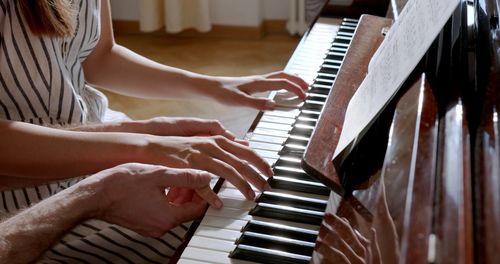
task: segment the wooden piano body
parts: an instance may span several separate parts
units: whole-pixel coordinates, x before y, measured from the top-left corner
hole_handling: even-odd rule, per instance
[[[498,16],[494,15],[500,6],[492,1],[479,3],[463,2],[446,25],[425,57],[403,86],[398,95],[352,151],[341,166],[336,168],[330,161],[339,138],[348,100],[362,80],[367,68],[366,52],[374,53],[370,48],[363,51],[354,49],[358,40],[362,43],[377,42],[376,37],[362,36],[354,38],[334,87],[306,151],[303,164],[307,172],[320,178],[328,186],[342,193],[344,197],[335,213],[348,219],[355,228],[368,237],[371,227],[378,231],[378,241],[384,263],[496,263],[500,258],[500,242],[496,239],[500,234],[500,146],[498,136],[498,109],[500,86],[500,64]],[[376,21],[371,21],[367,27],[375,27]],[[367,17],[373,19],[383,23],[381,19]]]
[[[498,12],[500,7],[494,0],[472,2],[463,1],[427,53],[393,100],[345,159],[343,165],[335,167],[331,159],[341,131],[346,107],[351,97],[363,79],[371,56],[383,39],[383,33],[391,24],[391,19],[372,16],[363,16],[327,99],[303,157],[302,166],[308,174],[314,176],[340,196],[333,194],[326,209],[349,220],[350,224],[362,234],[368,234],[371,228],[375,228],[384,263],[496,263],[500,258],[500,187],[500,129],[498,118],[498,106],[500,102],[500,68]],[[262,261],[263,257],[252,260],[247,251],[243,260],[230,259],[227,252],[234,253],[232,242],[227,244],[226,253],[201,257],[192,255],[210,253],[211,246],[199,247],[190,241],[185,251],[193,249],[197,252],[184,252],[180,257],[180,263],[202,263],[201,259],[215,263],[245,263]],[[389,16],[401,12],[405,1],[391,1]],[[259,129],[259,124],[275,118],[264,113],[259,116],[252,129]],[[209,227],[208,241],[215,241],[217,229]],[[300,44],[304,46],[310,36],[306,36]],[[267,263],[277,263],[274,258],[268,258]],[[249,209],[255,206],[240,202]],[[208,209],[210,217],[214,218],[212,209]],[[473,12],[473,21],[467,12]],[[341,197],[340,202],[334,202],[335,198]],[[289,259],[282,263],[295,263]],[[264,145],[257,141],[256,147]],[[229,221],[228,226],[237,223]]]

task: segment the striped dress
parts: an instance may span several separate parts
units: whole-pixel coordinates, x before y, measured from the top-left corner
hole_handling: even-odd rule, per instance
[[[72,3],[78,11],[76,33],[73,37],[58,38],[37,36],[32,34],[22,14],[17,0],[0,0],[0,119],[13,120],[42,125],[63,125],[103,122],[127,117],[108,109],[106,97],[100,92],[86,84],[82,67],[82,63],[96,45],[100,35],[100,0],[73,0]],[[187,225],[182,225],[170,231],[161,238],[146,238],[124,228],[96,220],[90,220],[69,231],[58,244],[48,250],[40,261],[42,263],[166,263],[175,250],[180,245],[187,230]],[[1,192],[0,201],[0,216],[13,213],[60,191],[78,182],[81,177],[50,184]]]

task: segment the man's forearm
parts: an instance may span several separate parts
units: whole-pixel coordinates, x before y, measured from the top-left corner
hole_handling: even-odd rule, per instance
[[[82,221],[95,216],[99,210],[93,206],[98,204],[95,200],[94,191],[86,187],[78,186],[73,186],[12,217],[0,223],[0,263],[26,263],[33,262],[43,254],[49,247],[55,243],[69,230]]]

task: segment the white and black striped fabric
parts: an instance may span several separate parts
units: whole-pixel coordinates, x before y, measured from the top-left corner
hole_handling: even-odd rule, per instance
[[[41,125],[63,125],[103,122],[111,119],[126,118],[126,116],[108,109],[106,97],[100,92],[86,84],[82,67],[82,63],[98,42],[100,34],[100,0],[73,0],[72,3],[77,10],[77,28],[74,36],[62,38],[42,37],[32,34],[22,14],[17,0],[0,0],[0,119],[20,121]],[[127,229],[96,220],[90,220],[72,230],[56,245],[46,252],[40,263],[164,263],[168,261],[176,249],[181,244],[189,224],[182,225],[167,233],[164,237],[157,239],[143,237]],[[81,177],[46,185],[0,192],[0,215],[10,214],[50,196],[76,183],[84,177]]]

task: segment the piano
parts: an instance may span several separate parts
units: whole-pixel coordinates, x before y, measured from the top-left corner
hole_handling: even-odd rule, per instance
[[[500,49],[499,2],[494,0],[463,0],[429,50],[395,97],[341,164],[334,164],[331,159],[341,131],[347,104],[366,74],[368,62],[382,41],[387,30],[406,2],[392,0],[387,13],[388,18],[364,15],[355,19],[336,19],[320,15],[301,41],[286,67],[285,71],[298,74],[311,84],[306,100],[297,105],[283,105],[272,111],[260,112],[248,134],[251,147],[273,165],[275,176],[269,180],[272,191],[261,193],[255,201],[247,201],[234,186],[222,180],[214,180],[212,185],[226,205],[220,210],[208,208],[203,218],[195,222],[188,233],[190,237],[173,262],[185,264],[208,263],[310,263],[320,228],[326,211],[345,218],[354,229],[367,237],[371,229],[375,229],[383,263],[496,263],[500,258],[500,132],[498,112],[500,101]]]

